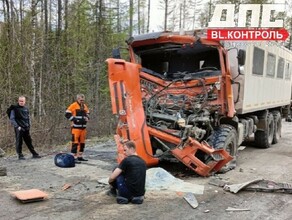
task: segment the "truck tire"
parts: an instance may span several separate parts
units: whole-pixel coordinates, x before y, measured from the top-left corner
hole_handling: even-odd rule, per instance
[[[233,158],[233,160],[226,164],[219,172],[224,173],[236,167],[237,147],[237,132],[235,128],[233,126],[229,125],[221,125],[221,126],[214,130],[214,132],[211,136],[208,142],[215,149],[223,149],[227,151]]]
[[[282,119],[281,115],[279,111],[275,111],[274,113],[273,111],[274,123],[274,132],[272,144],[274,144],[278,143],[280,138],[281,138],[281,133],[282,123]]]
[[[266,122],[267,125],[265,130],[264,131],[260,130],[256,131],[255,134],[255,143],[256,147],[263,148],[269,148],[271,145],[273,141],[274,133],[274,118],[272,113],[268,113],[267,117]]]

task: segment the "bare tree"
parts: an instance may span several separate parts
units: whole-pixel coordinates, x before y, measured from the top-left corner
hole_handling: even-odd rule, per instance
[[[292,8],[292,2],[285,1],[285,13],[286,19],[284,19],[285,23],[284,24],[285,27],[288,31],[290,33],[289,37],[286,42],[286,47],[291,50],[292,50],[292,33],[291,35],[292,31],[292,16],[287,16],[288,13],[291,12]]]
[[[137,14],[138,20],[137,24],[138,34],[141,34],[141,21],[140,23],[141,19],[141,0],[137,0],[138,2],[137,8],[138,6],[137,10]]]
[[[36,40],[36,32],[35,34],[37,16],[37,12],[36,8],[37,4],[37,0],[32,0],[31,3],[31,31],[32,29],[31,36],[30,57],[28,65],[29,65],[29,69],[31,85],[32,95],[32,108],[33,112],[34,112],[36,105],[36,100],[37,90],[36,86],[35,69],[35,58]]]
[[[169,0],[160,0],[160,6],[164,11],[164,24],[163,29],[165,32],[168,28],[168,21],[170,17],[171,17],[172,21],[174,20],[175,14],[174,17],[172,17],[170,16],[172,15],[175,8],[176,7],[175,2],[173,2]],[[173,22],[172,25],[173,27]]]
[[[119,33],[121,31],[121,27],[120,14],[120,0],[117,0],[117,32]]]
[[[132,36],[133,34],[133,19],[134,9],[133,0],[129,0],[129,36]]]
[[[150,20],[150,12],[151,4],[151,0],[148,0],[148,4],[147,17],[147,25],[146,32],[148,33],[149,32]]]

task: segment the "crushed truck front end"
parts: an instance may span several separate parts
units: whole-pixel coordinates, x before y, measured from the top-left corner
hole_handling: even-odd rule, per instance
[[[233,160],[236,155],[237,139],[236,129],[228,124],[232,124],[235,114],[230,74],[227,68],[226,52],[220,42],[197,38],[192,35],[182,35],[166,32],[148,34],[130,38],[127,42],[129,47],[130,62],[120,59],[111,58],[107,60],[113,114],[117,115],[118,121],[115,138],[118,150],[118,163],[124,158],[122,147],[123,141],[132,140],[137,144],[137,152],[146,162],[149,167],[155,165],[162,160],[178,160],[200,175],[207,176],[213,172],[217,172]],[[221,124],[222,120],[229,122]]]

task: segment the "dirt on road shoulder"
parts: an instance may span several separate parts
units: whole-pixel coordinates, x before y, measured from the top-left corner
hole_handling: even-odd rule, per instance
[[[115,145],[113,141],[98,143],[94,140],[88,140],[85,154],[89,161],[77,165],[73,168],[60,168],[54,165],[54,156],[61,151],[67,151],[66,147],[42,152],[42,159],[33,159],[27,154],[27,159],[23,161],[17,160],[16,156],[0,158],[0,166],[7,167],[7,176],[0,176],[0,220],[25,219],[35,220],[50,219],[141,219],[242,219],[282,219],[292,219],[292,203],[291,194],[242,191],[236,194],[225,191],[220,187],[209,184],[211,177],[203,178],[196,175],[189,175],[183,167],[181,170],[173,169],[171,165],[164,169],[187,182],[204,185],[204,193],[200,195],[195,195],[199,205],[195,210],[183,199],[183,193],[166,190],[147,190],[145,200],[142,205],[119,205],[115,203],[115,199],[106,195],[107,185],[98,182],[108,177],[111,171],[116,164],[116,156]],[[283,122],[282,137],[279,143],[268,149],[259,149],[249,146],[239,152],[238,166],[233,170],[225,174],[219,174],[211,178],[215,178],[232,183],[241,183],[259,178],[280,182],[292,183],[292,123]],[[36,188],[48,193],[49,197],[45,201],[23,204],[11,196],[9,192]],[[243,211],[226,211],[228,207],[239,209]]]

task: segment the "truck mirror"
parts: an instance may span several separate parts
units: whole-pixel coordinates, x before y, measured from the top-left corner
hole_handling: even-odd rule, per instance
[[[246,55],[246,51],[241,49],[238,51],[238,57],[237,55],[238,63],[241,67],[242,66],[245,64]]]
[[[118,48],[114,49],[112,51],[112,57],[117,59],[121,59],[120,49]]]

